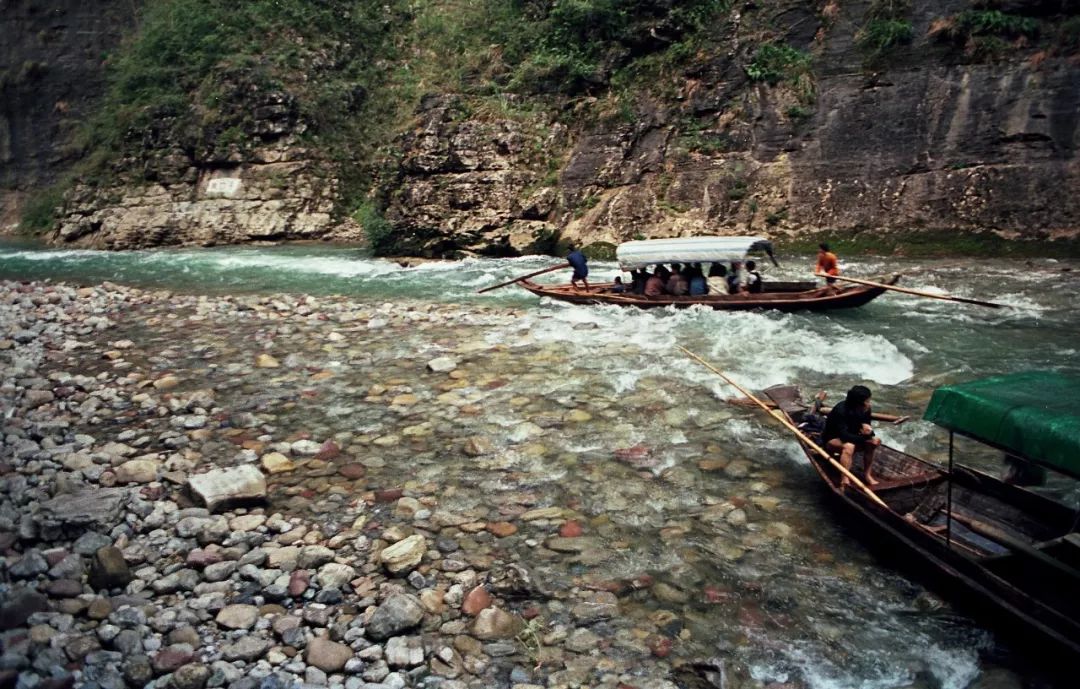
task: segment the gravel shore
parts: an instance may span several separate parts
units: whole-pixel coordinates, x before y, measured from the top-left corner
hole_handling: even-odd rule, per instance
[[[405,420],[390,431],[367,420],[348,430],[281,427],[273,411],[312,400],[359,359],[370,365],[379,350],[345,347],[372,332],[513,319],[513,312],[485,313],[447,305],[375,306],[333,298],[207,297],[143,291],[106,283],[95,287],[0,282],[0,402],[4,448],[0,452],[0,687],[146,687],[260,689],[300,686],[396,689],[404,687],[603,687],[674,688],[678,676],[693,676],[700,686],[735,686],[737,674],[716,661],[668,658],[682,628],[670,615],[619,623],[621,597],[653,584],[637,572],[597,587],[540,580],[510,541],[544,559],[565,558],[584,564],[602,555],[606,546],[583,529],[584,517],[571,507],[540,504],[526,496],[481,509],[452,509],[436,481],[370,479],[370,472],[413,452],[419,462],[441,449],[431,436],[443,426],[485,414],[482,401],[463,392],[470,380],[458,365],[469,343],[452,350],[389,355],[389,363],[440,380],[438,398],[421,400],[405,381],[373,382],[358,394]],[[481,463],[494,451],[490,436],[464,433],[457,449]],[[232,384],[245,387],[244,405],[223,406],[221,390]],[[279,395],[274,376],[303,380],[296,395]],[[741,526],[747,513],[728,504],[718,518]],[[530,423],[510,431],[528,442],[544,430]],[[690,594],[653,586],[653,592],[678,604]],[[564,423],[584,422],[590,413],[571,409]],[[627,461],[644,460],[648,452],[631,447]],[[427,402],[433,410],[417,415],[415,405]],[[330,352],[315,366],[309,353]],[[290,343],[285,355],[269,341]],[[208,387],[199,370],[221,383]]]

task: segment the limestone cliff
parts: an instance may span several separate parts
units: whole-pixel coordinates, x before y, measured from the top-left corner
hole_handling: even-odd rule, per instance
[[[899,0],[763,0],[726,5],[691,44],[678,35],[670,17],[680,2],[643,3],[656,11],[595,75],[584,76],[573,88],[496,89],[507,51],[498,45],[469,68],[487,80],[482,90],[418,77],[412,88],[423,90],[394,125],[371,135],[369,159],[335,155],[317,111],[302,103],[310,84],[340,71],[357,54],[345,38],[304,58],[304,74],[255,80],[248,69],[214,71],[228,106],[210,118],[184,120],[166,110],[129,136],[138,144],[111,161],[106,182],[81,180],[69,190],[52,236],[57,241],[116,248],[300,238],[355,239],[360,228],[349,217],[357,205],[355,189],[343,181],[357,166],[371,171],[366,203],[381,223],[366,228],[378,251],[426,256],[504,255],[551,250],[560,237],[591,243],[683,234],[752,232],[784,236],[991,232],[1014,239],[1080,238],[1079,164],[1080,70],[1077,8],[1063,0],[940,1],[914,4]],[[416,45],[372,59],[376,78],[331,93],[355,119],[370,117],[381,77],[401,68],[421,73]],[[408,45],[404,31],[417,17],[389,2],[383,26],[394,46]],[[618,68],[678,48],[682,57],[616,85]],[[45,154],[41,149],[16,157],[9,143],[6,154],[19,180],[28,179]],[[4,111],[7,123],[26,116],[18,99]]]
[[[406,151],[389,212],[408,250],[438,255],[451,247],[493,253],[528,251],[556,231],[586,243],[705,233],[791,235],[824,232],[839,235],[924,231],[991,232],[1015,239],[1075,238],[1080,232],[1080,166],[1075,155],[1080,144],[1080,66],[1075,55],[1048,55],[1031,50],[1016,50],[1006,59],[977,63],[932,37],[932,24],[966,3],[934,3],[913,15],[914,41],[891,56],[890,64],[868,70],[853,38],[871,4],[847,2],[829,22],[810,3],[790,3],[772,22],[777,36],[816,57],[813,101],[800,104],[791,87],[750,81],[745,70],[753,57],[737,11],[729,20],[725,40],[733,49],[697,66],[671,87],[668,97],[636,100],[631,115],[581,127],[553,141],[541,127],[529,143],[518,122],[448,122],[445,108],[421,110],[418,132],[401,140]],[[510,152],[499,152],[497,142],[509,131],[518,132],[518,148],[570,146],[557,175],[545,185]],[[471,152],[472,167],[450,165],[459,150]],[[409,161],[437,159],[443,164],[417,167]]]

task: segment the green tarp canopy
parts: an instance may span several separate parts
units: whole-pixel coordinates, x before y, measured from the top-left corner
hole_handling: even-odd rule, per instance
[[[1080,377],[1045,371],[1032,371],[993,377],[939,388],[935,391],[924,415],[925,419],[945,428],[1071,475],[1080,479],[1080,407],[1077,402],[1080,391]]]

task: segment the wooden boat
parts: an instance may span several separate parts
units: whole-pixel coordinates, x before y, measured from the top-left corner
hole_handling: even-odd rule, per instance
[[[705,306],[717,310],[739,311],[761,309],[788,311],[841,309],[862,306],[887,291],[883,287],[852,285],[829,290],[814,282],[792,282],[764,281],[762,291],[758,293],[730,295],[726,293],[700,296],[679,296],[665,295],[652,297],[624,292],[616,294],[613,283],[591,284],[589,291],[569,284],[547,285],[520,278],[516,283],[536,295],[578,304],[608,304],[641,308]],[[752,252],[762,252],[775,262],[771,244],[761,237],[694,237],[626,242],[617,248],[616,256],[622,270],[627,271],[663,264],[678,263],[727,263],[744,260]],[[900,274],[878,280],[890,286],[898,282]]]
[[[591,284],[591,289],[587,291],[568,284],[558,285],[545,285],[523,280],[516,283],[536,295],[578,304],[608,304],[641,308],[705,306],[717,310],[740,311],[759,309],[790,311],[806,310],[817,311],[859,307],[873,300],[886,291],[882,288],[856,286],[841,288],[833,294],[811,282],[766,282],[762,293],[733,295],[677,296],[665,295],[657,297],[613,292],[614,283]],[[896,284],[901,275],[880,279],[888,285]]]
[[[1026,646],[1034,646],[1053,665],[1077,662],[1080,650],[1080,512],[1047,497],[953,462],[953,432],[970,437],[1023,459],[1080,479],[1080,417],[1071,401],[1080,386],[1080,378],[1065,379],[1054,373],[1023,373],[937,389],[924,417],[950,430],[949,467],[941,467],[882,444],[874,457],[875,493],[888,507],[883,508],[862,491],[842,488],[840,471],[801,442],[810,462],[848,517],[847,524],[863,531],[888,555],[928,576],[929,583],[954,595],[961,606]],[[805,424],[810,412],[794,386],[778,386],[764,391],[794,425]],[[1038,394],[1038,407],[1019,405],[1017,399],[1031,400]],[[852,471],[859,475],[863,459],[857,453]],[[1047,437],[1055,439],[1052,453],[1047,450]],[[809,437],[820,444],[820,437],[810,432]],[[1053,410],[1045,403],[1056,399]]]

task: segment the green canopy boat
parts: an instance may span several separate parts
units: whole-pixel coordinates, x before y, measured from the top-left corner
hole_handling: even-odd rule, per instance
[[[954,462],[954,434],[961,434],[1000,450],[1011,460],[1034,463],[1080,479],[1080,407],[1074,402],[1080,390],[1080,378],[1051,372],[1024,372],[942,387],[935,392],[924,418],[949,430],[949,458],[947,468],[882,444],[875,455],[873,495],[843,488],[841,473],[803,441],[803,450],[838,504],[849,512],[846,522],[871,533],[870,544],[898,564],[925,575],[929,583],[954,596],[971,614],[982,618],[1059,669],[1072,671],[1080,657],[1080,509],[998,477]],[[817,422],[794,386],[776,386],[765,391],[792,424],[804,426],[810,439],[820,444],[822,439],[812,431]],[[853,471],[862,471],[862,457],[856,454]]]

